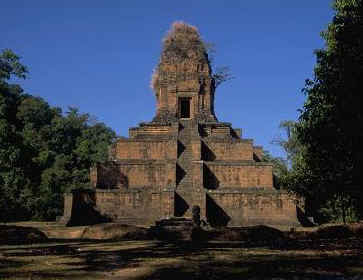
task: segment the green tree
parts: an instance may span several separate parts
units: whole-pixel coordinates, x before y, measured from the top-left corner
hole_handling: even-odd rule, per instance
[[[279,126],[280,130],[282,130],[284,135],[285,136],[280,136],[275,138],[271,143],[276,144],[282,148],[286,154],[287,160],[289,166],[292,167],[298,162],[301,153],[302,147],[302,146],[297,137],[296,129],[297,123],[293,121],[289,120],[291,121],[282,121]]]
[[[304,176],[304,182],[306,189],[318,196],[321,202],[320,206],[331,208],[331,204],[339,204],[342,219],[345,223],[348,217],[348,209],[355,207],[355,212],[362,215],[362,211],[354,206],[362,205],[362,161],[363,157],[360,146],[363,139],[362,121],[362,103],[363,81],[361,77],[363,70],[363,0],[336,0],[333,5],[335,12],[334,18],[322,35],[326,42],[326,48],[316,51],[317,61],[314,78],[307,81],[303,90],[307,97],[301,113],[297,129],[298,139],[305,149],[304,158],[305,164],[301,172]]]
[[[273,164],[273,179],[274,187],[278,189],[285,188],[285,179],[289,171],[288,168],[287,161],[280,157],[275,157],[271,155],[269,151],[264,150],[263,152],[262,161],[264,162],[268,162]]]
[[[33,218],[40,219],[53,219],[63,212],[63,192],[76,188],[89,186],[89,169],[91,165],[106,160],[108,147],[114,140],[116,136],[112,130],[101,123],[91,122],[88,114],[81,114],[76,108],[70,108],[67,113],[63,114],[61,108],[51,107],[44,99],[24,93],[20,86],[9,82],[16,77],[24,79],[28,69],[19,62],[19,57],[9,50],[5,50],[0,55],[0,221],[27,219]]]
[[[6,83],[12,76],[25,79],[26,77],[27,72],[28,72],[26,67],[19,62],[20,58],[9,49],[4,49],[0,55],[0,82],[2,83]]]
[[[24,177],[24,173],[21,167],[22,164],[21,159],[24,148],[21,137],[18,132],[17,127],[18,123],[16,117],[16,113],[17,107],[20,101],[20,97],[23,91],[19,85],[8,83],[10,79],[19,78],[26,78],[27,68],[19,62],[19,57],[14,54],[11,50],[5,49],[0,55],[0,219],[5,220],[9,217],[22,217],[26,216],[26,211],[22,199],[22,190],[21,186],[28,183]]]
[[[70,108],[65,116],[57,116],[51,120],[51,137],[47,143],[48,145],[47,149],[43,150],[40,158],[46,161],[51,160],[41,174],[40,188],[41,198],[37,206],[38,212],[37,216],[44,217],[48,219],[52,219],[62,214],[63,192],[78,188],[85,188],[89,187],[89,170],[92,165],[98,162],[104,162],[107,158],[107,153],[108,147],[114,140],[116,136],[114,132],[103,124],[99,123],[91,124],[89,120],[90,118],[88,114],[82,114],[75,108]]]

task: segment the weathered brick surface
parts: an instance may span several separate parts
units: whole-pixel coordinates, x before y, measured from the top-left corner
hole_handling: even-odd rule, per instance
[[[126,189],[130,188],[151,187],[160,189],[165,186],[175,184],[175,163],[171,162],[161,162],[147,161],[129,162],[113,162],[109,164],[99,165],[93,168],[93,180],[92,184],[96,184],[96,188],[105,189],[114,189],[121,188]],[[96,173],[98,177],[94,177]],[[98,172],[94,171],[95,168]]]
[[[130,139],[146,139],[144,138],[151,140],[154,135],[158,140],[164,140],[170,138],[171,135],[175,135],[175,134],[177,130],[177,126],[168,124],[169,125],[161,124],[157,125],[156,123],[142,123],[141,126],[137,127],[133,127],[129,129],[129,135]],[[121,137],[120,141],[129,141],[128,139],[122,138]]]
[[[115,159],[121,159],[119,160],[128,159],[158,160],[175,159],[176,157],[177,149],[177,145],[176,141],[161,141],[156,139],[153,141],[139,141],[135,142],[129,141],[117,141],[115,149]]]
[[[235,161],[248,160],[253,161],[253,150],[254,152],[253,146],[251,142],[243,141],[233,141],[235,142],[230,141],[218,142],[210,141],[206,142],[205,143],[213,154],[214,160],[231,161]]]
[[[230,190],[229,192],[211,191],[208,193],[209,199],[207,206],[207,214],[209,210],[211,212],[208,214],[214,216],[210,219],[216,223],[216,226],[226,223],[230,226],[240,226],[264,224],[269,225],[296,225],[298,224],[296,212],[296,202],[294,198],[285,193],[273,192],[260,192],[256,191],[242,192],[234,191]],[[220,209],[216,209],[213,204],[219,205]],[[224,218],[219,219],[217,217],[219,216]]]
[[[202,146],[202,141],[199,139],[195,139],[191,141],[192,159],[195,160],[201,160],[202,158],[202,150],[201,152]]]
[[[161,187],[166,185],[167,179],[167,173],[166,164],[121,164],[120,167],[120,172],[125,175],[128,179],[128,187],[131,188],[143,186],[152,186],[157,187],[155,186]]]
[[[234,187],[239,188],[254,187],[273,188],[272,171],[272,165],[260,165],[256,163],[249,164],[247,163],[227,163],[229,162],[218,163],[212,162],[214,163],[206,163],[206,173],[207,180],[206,184],[208,189],[218,189],[226,187]]]
[[[121,206],[120,199],[120,195],[122,195],[118,192],[114,192],[110,191],[103,190],[105,191],[98,191],[96,194],[96,204],[98,209],[102,215],[106,215],[114,220],[118,218],[119,212],[125,211],[126,205],[124,202]]]
[[[152,191],[128,191],[116,190],[118,191],[110,190],[98,190],[96,193],[97,208],[101,214],[110,218],[115,221],[130,221],[134,224],[152,224],[153,221],[162,217],[160,207],[154,207],[161,205],[160,196],[157,197],[157,203],[155,203],[155,196],[153,197]]]

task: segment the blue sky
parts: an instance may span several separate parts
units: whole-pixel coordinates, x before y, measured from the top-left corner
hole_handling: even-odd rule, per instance
[[[68,106],[78,107],[80,111],[89,113],[115,130],[119,135],[127,136],[129,127],[137,126],[139,122],[151,120],[155,112],[155,99],[149,85],[152,70],[157,64],[161,48],[161,40],[173,21],[181,20],[198,27],[204,40],[214,43],[216,47],[214,63],[221,66],[228,65],[236,78],[221,85],[216,92],[216,114],[220,121],[231,122],[234,127],[242,128],[244,138],[254,138],[256,145],[261,145],[275,155],[282,155],[281,150],[270,142],[281,133],[278,127],[281,120],[296,120],[304,99],[301,89],[306,78],[312,77],[315,61],[314,50],[323,47],[324,43],[319,34],[332,19],[331,0],[309,0],[303,1],[279,0],[241,1],[194,0],[172,1],[74,0],[52,1],[47,0],[17,1],[3,0],[0,5],[1,14],[0,49],[9,48],[22,57],[22,62],[29,67],[30,73],[28,79],[20,83],[28,93],[42,97],[52,105],[60,107],[66,112]]]

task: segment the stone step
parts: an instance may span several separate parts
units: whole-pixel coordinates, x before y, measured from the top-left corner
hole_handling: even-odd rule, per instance
[[[176,190],[177,189],[178,190],[187,191],[191,191],[194,189],[190,186],[192,185],[187,185],[183,186],[177,186]]]
[[[192,169],[189,167],[184,166],[179,164],[179,166],[183,169],[185,173],[183,177],[181,178],[185,178],[190,175],[191,175]]]
[[[193,223],[191,219],[179,218],[172,218],[170,219],[165,219],[157,221],[155,223],[156,226],[176,226],[189,225],[193,225]]]
[[[184,179],[184,178],[179,182],[178,186],[187,185],[187,184],[190,185],[193,183],[191,179],[187,178],[189,179]]]
[[[180,181],[178,185],[179,185],[185,182],[192,183],[192,179],[191,176],[184,176]]]
[[[192,154],[181,154],[179,158],[179,159],[184,158],[182,159],[187,159],[188,161],[192,160]]]
[[[192,159],[192,155],[181,155],[179,158],[182,163],[183,160],[181,159],[184,159],[188,161],[188,164],[190,164],[190,162]]]
[[[179,158],[177,162],[178,162],[178,163],[181,167],[183,166],[187,168],[190,168],[192,159],[190,158]]]
[[[156,221],[155,224],[157,226],[176,226],[189,225],[193,225],[193,223],[191,219],[181,218],[176,217],[172,217],[168,219],[164,219]]]
[[[188,148],[187,148],[183,150],[182,154],[192,154],[192,150]]]
[[[190,192],[193,188],[192,189],[192,185],[190,182],[189,184],[185,184],[179,185],[176,187],[178,191],[179,190],[190,190]]]
[[[184,180],[180,181],[177,185],[177,188],[186,187],[190,188],[188,187],[190,186],[191,188],[192,182],[193,184],[192,180],[187,180],[183,181]]]
[[[184,158],[180,158],[178,159],[178,163],[180,163],[186,166],[190,166],[191,165],[192,157],[182,157]]]
[[[192,150],[191,149],[187,147],[187,148],[182,151],[181,155],[184,154],[192,154]]]

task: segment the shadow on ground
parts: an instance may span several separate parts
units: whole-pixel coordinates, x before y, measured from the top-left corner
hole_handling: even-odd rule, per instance
[[[27,280],[30,272],[24,269],[33,263],[40,268],[31,272],[31,279],[113,279],[211,279],[307,279],[342,279],[343,274],[348,279],[363,279],[363,257],[361,253],[363,248],[361,239],[350,238],[345,240],[307,240],[286,244],[284,248],[275,248],[271,246],[252,247],[256,244],[248,244],[241,242],[211,242],[207,243],[181,242],[176,243],[151,241],[79,242],[33,246],[19,248],[15,246],[0,247],[0,278],[22,277]],[[48,266],[41,266],[43,259],[47,259]]]

